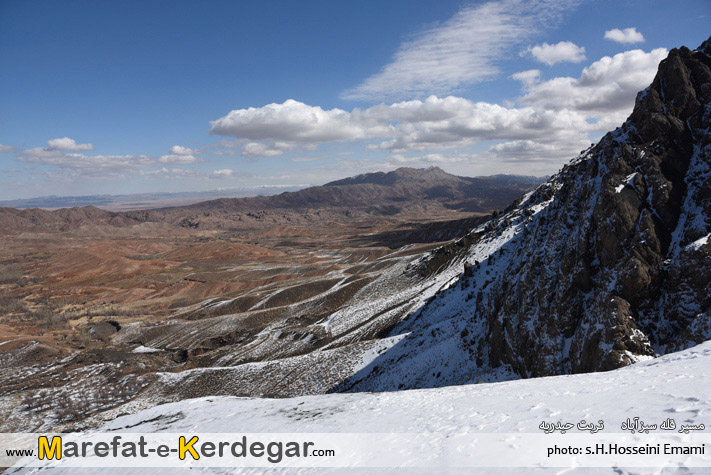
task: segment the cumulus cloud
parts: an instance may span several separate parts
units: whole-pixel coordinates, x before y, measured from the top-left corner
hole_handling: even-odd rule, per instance
[[[225,116],[221,118],[211,122],[211,134],[244,138],[254,141],[267,140],[280,141],[286,143],[316,143],[351,140],[362,138],[362,128],[351,122],[351,114],[341,109],[324,110],[317,106],[310,106],[294,100],[288,100],[281,104],[269,104],[263,107],[234,110]]]
[[[515,73],[510,76],[513,79],[521,82],[523,86],[528,87],[540,81],[541,77],[541,71],[536,69],[532,69]]]
[[[81,151],[89,151],[94,149],[94,145],[90,143],[82,144],[78,144],[75,140],[68,137],[62,137],[49,140],[48,141],[49,148],[53,150],[66,151],[72,151],[76,152]]]
[[[193,155],[195,154],[194,150],[190,148],[177,145],[175,145],[170,148],[169,153],[175,155]]]
[[[5,152],[10,152],[15,150],[16,149],[12,146],[11,146],[0,144],[0,153]]]
[[[177,146],[171,147],[170,151],[174,153],[157,158],[144,155],[89,155],[71,150],[76,149],[85,150],[92,144],[76,144],[73,140],[64,138],[47,141],[50,147],[40,147],[21,150],[15,150],[17,159],[22,162],[51,166],[55,168],[60,175],[75,176],[81,176],[97,178],[118,177],[130,174],[174,176],[198,176],[194,173],[175,168],[165,168],[149,171],[145,168],[161,163],[191,163],[197,160],[189,148]]]
[[[565,62],[580,63],[586,59],[584,47],[578,46],[569,41],[562,41],[556,44],[551,44],[545,43],[531,47],[526,52],[531,54],[537,61],[544,63],[550,66],[560,62]]]
[[[463,98],[455,97],[438,98],[433,96],[423,102],[415,101],[391,105],[390,117],[400,117],[403,109],[407,110],[409,120],[394,126],[394,138],[384,140],[371,148],[385,149],[397,153],[414,150],[418,151],[472,145],[481,141],[498,140],[521,140],[537,138],[545,141],[567,140],[579,131],[587,127],[585,119],[582,115],[563,110],[559,111],[550,111],[527,107],[508,107],[482,102],[473,102]]]
[[[43,148],[23,150],[18,157],[21,162],[49,165],[53,166],[65,174],[76,176],[80,175],[92,177],[113,177],[136,172],[141,168],[153,164],[154,160],[144,155],[97,155],[89,156],[79,153],[66,153],[56,150],[50,150]]]
[[[457,96],[431,96],[426,99],[377,104],[367,108],[355,108],[350,111],[338,109],[327,110],[293,100],[262,107],[236,110],[212,122],[212,133],[233,137],[222,146],[242,147],[242,155],[249,157],[271,157],[327,143],[362,142],[366,150],[390,152],[388,164],[418,163],[422,164],[455,163],[461,159],[471,160],[471,155],[441,151],[470,147],[483,142],[498,142],[476,155],[502,161],[528,160],[534,162],[545,160],[561,161],[573,156],[590,144],[590,134],[597,134],[614,128],[623,122],[632,109],[637,92],[647,87],[655,75],[659,62],[667,56],[666,49],[656,49],[649,52],[634,50],[599,59],[583,69],[579,77],[558,77],[545,80],[540,70],[519,71],[510,77],[522,83],[522,96],[504,105],[473,101]]]
[[[487,170],[485,164],[494,162],[498,163],[497,173],[506,170],[514,173],[531,172],[541,174],[541,165],[549,170],[581,152],[592,143],[585,134],[572,135],[568,140],[559,142],[550,142],[538,140],[517,140],[500,142],[491,146],[486,150],[474,152],[414,154],[413,153],[393,154],[386,159],[387,164],[393,167],[410,166],[416,167],[439,166],[445,167],[449,170],[460,169],[465,169],[475,164]],[[510,166],[521,166],[526,168],[517,169]],[[489,173],[491,169],[489,164],[488,170],[483,173]]]
[[[648,52],[632,50],[599,59],[583,69],[579,77],[562,77],[544,79],[540,70],[519,71],[510,77],[522,83],[522,96],[504,105],[473,101],[457,96],[430,96],[426,99],[384,103],[350,110],[326,109],[294,100],[235,110],[211,122],[211,133],[226,137],[216,146],[230,148],[220,153],[232,153],[239,147],[243,157],[273,157],[305,150],[315,150],[320,144],[360,142],[366,150],[390,152],[387,159],[389,166],[401,164],[461,164],[473,160],[474,155],[502,162],[556,160],[561,161],[574,155],[590,143],[590,134],[612,129],[621,123],[631,111],[636,93],[651,83],[660,61],[668,54],[664,48]],[[130,173],[161,176],[195,176],[214,178],[229,178],[233,172],[228,169],[198,173],[171,166],[196,162],[198,151],[179,145],[171,146],[168,154],[156,157],[141,155],[88,155],[58,147],[85,147],[92,144],[78,144],[70,139],[54,139],[49,146],[15,152],[21,161],[55,166],[61,173],[94,176],[113,176]],[[466,148],[483,143],[489,148],[474,153]],[[164,168],[145,171],[156,166]]]
[[[170,164],[184,164],[193,163],[198,160],[193,149],[177,145],[173,145],[169,150],[169,154],[163,155],[159,158],[159,163]]]
[[[355,109],[350,112],[338,111],[338,122],[319,121],[303,122],[299,115],[289,115],[277,121],[262,120],[263,115],[254,110],[255,124],[244,123],[232,130],[238,138],[268,137],[269,143],[251,142],[243,146],[242,153],[250,157],[278,156],[300,145],[314,146],[316,138],[329,142],[369,141],[367,150],[386,150],[397,153],[472,145],[482,141],[501,140],[580,141],[580,135],[604,126],[583,111],[602,109],[608,112],[622,110],[628,113],[626,106],[632,103],[637,90],[635,81],[625,79],[623,71],[629,66],[639,65],[644,62],[636,58],[623,57],[610,62],[601,60],[585,70],[581,79],[563,78],[539,83],[533,82],[539,76],[529,73],[518,78],[527,81],[529,93],[520,100],[527,104],[523,107],[509,107],[452,96],[444,97],[431,96],[424,101],[418,100],[378,105],[365,109]],[[603,93],[611,88],[620,91],[612,98],[604,97]],[[322,109],[299,103],[299,109]],[[277,103],[266,106],[271,111],[278,110]],[[560,90],[555,86],[564,79]]]
[[[89,156],[77,152],[93,150],[93,144],[79,144],[73,139],[65,137],[48,140],[48,147],[39,147],[23,150],[16,150],[18,160],[24,162],[51,165],[70,175],[103,176],[114,176],[146,164],[149,159],[144,156],[133,156],[129,155],[123,156],[111,156],[101,155]]]
[[[213,127],[219,127],[220,133],[230,133],[240,139],[268,139],[270,143],[250,142],[243,147],[242,154],[253,157],[280,155],[297,146],[313,146],[319,143],[364,140],[377,141],[368,145],[370,150],[388,150],[398,153],[409,150],[423,150],[472,144],[483,140],[504,139],[519,140],[541,135],[541,131],[545,131],[550,140],[565,139],[564,133],[575,127],[588,127],[583,117],[561,111],[541,111],[531,107],[509,108],[495,104],[476,102],[453,96],[443,97],[431,96],[427,99],[377,105],[366,109],[324,111],[320,108],[290,100],[282,104],[270,104],[260,109],[253,108],[233,111],[224,118],[213,121]]]
[[[241,150],[241,154],[246,157],[250,158],[279,156],[293,149],[295,145],[284,142],[266,143],[251,142],[244,145]]]
[[[24,161],[35,161],[40,163],[45,159],[50,159],[56,157],[62,157],[66,156],[63,152],[43,147],[37,147],[20,151],[21,156],[27,159]]]
[[[493,145],[489,149],[490,154],[498,159],[509,161],[553,161],[557,162],[563,159],[568,159],[572,157],[589,146],[591,142],[586,136],[580,135],[565,142],[553,143],[544,143],[539,141],[527,140],[520,140],[504,142]]]
[[[196,157],[192,155],[182,155],[168,154],[166,155],[162,155],[159,159],[159,163],[170,164],[184,164],[193,163],[197,161]]]
[[[584,68],[579,78],[559,77],[531,86],[526,95],[519,100],[523,103],[553,110],[565,109],[578,111],[619,114],[613,117],[615,121],[621,119],[619,113],[628,114],[633,106],[636,93],[649,85],[655,76],[659,62],[669,54],[665,48],[659,48],[647,53],[641,50],[633,50],[617,54],[612,57],[606,56]]]
[[[577,4],[578,0],[500,0],[463,8],[448,20],[418,34],[401,45],[390,62],[379,72],[369,77],[356,87],[343,93],[342,98],[373,101],[390,98],[423,97],[433,94],[446,94],[455,92],[466,86],[494,77],[499,73],[498,62],[507,51],[530,39],[545,27],[554,23]]]
[[[633,44],[638,43],[646,41],[645,40],[644,36],[633,27],[632,28],[618,29],[614,29],[605,31],[604,38],[613,41],[624,44]]]
[[[217,179],[226,179],[231,178],[235,176],[235,174],[234,170],[228,169],[223,169],[219,170],[216,170],[211,173],[210,178]]]
[[[171,168],[161,167],[163,168],[152,170],[142,170],[138,173],[141,175],[148,176],[153,176],[161,178],[178,178],[197,177],[202,176],[198,173],[190,170],[188,170],[177,168]]]

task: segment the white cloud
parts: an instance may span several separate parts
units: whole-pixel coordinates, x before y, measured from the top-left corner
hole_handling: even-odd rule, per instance
[[[79,144],[73,139],[66,137],[62,137],[49,140],[48,141],[49,148],[53,150],[68,151],[89,151],[94,149],[93,144],[89,143],[83,144]]]
[[[494,145],[489,148],[489,152],[498,159],[509,161],[552,161],[559,162],[565,159],[569,159],[577,154],[589,146],[591,142],[586,136],[581,135],[571,140],[565,142],[551,143],[544,143],[531,140],[521,140],[502,142]]]
[[[604,38],[610,40],[620,43],[625,44],[631,44],[638,43],[646,41],[645,40],[644,36],[633,27],[632,28],[618,29],[614,29],[605,31]]]
[[[647,86],[654,77],[658,64],[668,54],[664,48],[650,51],[632,50],[599,59],[583,69],[579,77],[560,77],[544,80],[540,70],[519,71],[510,77],[522,83],[522,97],[504,105],[472,101],[461,97],[449,96],[378,104],[367,108],[341,109],[325,109],[293,100],[233,111],[211,123],[211,133],[228,137],[217,145],[231,148],[217,153],[232,153],[237,146],[244,157],[272,157],[305,150],[315,150],[320,144],[361,142],[366,150],[389,151],[388,166],[407,163],[460,165],[475,156],[502,161],[527,160],[531,162],[569,158],[590,143],[589,134],[611,129],[620,124],[631,111],[636,93]],[[65,137],[48,141],[50,146],[15,151],[20,161],[53,166],[63,175],[114,176],[129,174],[223,178],[233,176],[228,169],[199,173],[170,166],[197,162],[198,150],[178,145],[171,146],[168,154],[156,157],[141,155],[87,155],[70,149],[94,147]],[[490,142],[483,151],[474,153],[466,149],[482,142]],[[156,165],[165,167],[146,171]],[[5,145],[2,150],[13,150]]]
[[[199,160],[195,156],[195,151],[189,148],[177,145],[173,145],[169,150],[169,154],[163,155],[159,158],[159,163],[170,164],[184,164],[193,163]]]
[[[406,120],[393,126],[393,136],[370,148],[386,149],[396,153],[412,150],[427,150],[465,146],[483,141],[498,140],[521,140],[538,138],[547,141],[566,140],[588,126],[582,115],[565,111],[548,111],[530,107],[516,108],[481,102],[473,102],[462,98],[454,97],[438,98],[433,96],[424,101],[413,101],[391,105],[389,113],[382,116],[387,119],[403,117],[402,110],[407,110]]]
[[[141,168],[152,164],[155,160],[143,155],[99,155],[89,156],[79,153],[66,153],[56,150],[50,150],[43,148],[23,150],[18,157],[19,161],[53,166],[65,174],[76,176],[80,175],[92,177],[113,177],[136,172]]]
[[[565,62],[580,63],[586,59],[584,47],[578,46],[569,41],[562,41],[556,44],[552,44],[544,43],[525,50],[529,53],[538,61],[544,63],[550,66],[560,62]]]
[[[191,163],[197,160],[191,149],[175,146],[171,148],[171,152],[179,152],[176,154],[164,155],[158,159],[144,155],[92,155],[71,151],[73,148],[86,149],[89,144],[76,144],[72,139],[53,139],[48,142],[50,147],[40,147],[17,151],[17,159],[22,162],[52,166],[61,174],[72,176],[82,176],[100,178],[123,176],[129,174],[176,176],[188,176],[187,173],[175,168],[171,169],[165,168],[146,172],[145,168],[160,163]]]
[[[222,170],[217,170],[213,171],[210,177],[216,179],[223,179],[232,178],[235,174],[234,170],[228,169],[220,169]]]
[[[165,167],[160,168],[162,169],[148,170],[149,171],[142,170],[138,173],[141,175],[148,176],[156,176],[160,178],[176,178],[197,177],[201,176],[199,173],[189,170],[182,169],[178,168],[173,168],[169,169]]]
[[[241,150],[242,155],[249,158],[279,156],[293,149],[295,146],[284,142],[277,142],[269,144],[255,142],[251,142],[244,145]]]
[[[170,148],[169,153],[173,155],[193,155],[196,153],[193,149],[177,145],[175,145]]]
[[[234,110],[225,116],[221,118],[211,122],[211,134],[242,138],[254,141],[269,140],[278,141],[286,143],[318,143],[336,141],[354,140],[363,137],[362,127],[351,122],[351,114],[341,109],[324,110],[317,106],[310,106],[294,100],[288,100],[281,104],[270,104],[263,107]]]
[[[190,155],[182,155],[168,154],[166,155],[162,155],[159,159],[159,163],[170,164],[184,164],[193,163],[197,161],[197,157]]]
[[[233,111],[224,118],[211,122],[223,134],[232,133],[235,138],[252,140],[265,139],[270,143],[251,142],[242,147],[243,155],[251,157],[280,155],[298,146],[312,147],[320,143],[365,140],[380,142],[368,145],[370,150],[382,149],[398,153],[409,150],[422,150],[468,145],[485,140],[504,139],[517,140],[540,136],[544,130],[548,140],[565,139],[572,127],[588,127],[584,117],[562,111],[542,111],[530,107],[512,108],[450,96],[442,98],[431,96],[424,101],[417,100],[388,104],[381,104],[365,109],[355,109],[350,112],[336,109],[328,111],[291,100],[281,104],[270,104],[261,109],[253,108]]]
[[[525,104],[536,106],[551,110],[560,110],[565,109],[603,114],[619,114],[613,117],[616,122],[631,111],[637,92],[648,86],[655,76],[659,62],[668,55],[667,49],[659,48],[647,53],[641,50],[633,50],[620,53],[612,57],[606,56],[584,68],[579,78],[559,77],[531,86],[520,101]],[[599,127],[608,127],[603,122]]]
[[[510,77],[522,83],[523,96],[505,105],[471,101],[461,97],[451,96],[378,104],[364,109],[358,108],[348,111],[337,109],[326,110],[293,100],[262,107],[236,110],[211,123],[213,133],[234,137],[222,145],[232,147],[241,146],[243,155],[249,157],[277,156],[326,143],[362,142],[366,150],[392,152],[387,163],[460,163],[473,157],[460,149],[484,142],[498,142],[476,155],[499,161],[529,160],[533,163],[548,160],[560,163],[590,145],[590,135],[613,129],[624,121],[632,109],[637,92],[647,87],[654,77],[659,63],[668,54],[664,48],[650,51],[632,50],[599,59],[583,69],[579,77],[560,77],[544,80],[540,70],[519,71]]]
[[[507,163],[524,166],[527,173],[541,174],[543,167],[547,170],[554,170],[558,166],[576,155],[589,146],[591,142],[585,134],[570,137],[567,141],[553,142],[548,142],[537,140],[518,140],[501,142],[491,146],[487,150],[474,152],[436,153],[431,153],[423,155],[403,154],[398,153],[390,155],[387,159],[387,164],[393,167],[410,166],[418,167],[441,166],[449,170],[459,169],[464,170],[475,165],[497,163],[496,174],[505,170],[510,173],[522,173],[524,169],[519,170],[506,166]],[[491,165],[485,173],[492,173]]]
[[[500,72],[496,62],[505,56],[505,52],[531,38],[545,27],[559,20],[562,15],[577,4],[578,0],[500,0],[463,8],[447,21],[422,32],[400,46],[390,63],[356,87],[343,93],[342,98],[373,101],[389,98],[424,97],[433,94],[446,94],[458,91],[464,87],[496,76]]]
[[[513,79],[521,82],[525,87],[529,87],[534,84],[539,82],[541,77],[541,71],[536,69],[532,69],[515,73],[510,76]]]
[[[21,155],[25,157],[30,161],[48,159],[55,157],[63,157],[67,155],[59,151],[47,148],[41,147],[36,148],[28,149],[21,151]]]
[[[0,144],[0,153],[6,152],[10,152],[15,150],[16,149],[12,146],[11,146]]]

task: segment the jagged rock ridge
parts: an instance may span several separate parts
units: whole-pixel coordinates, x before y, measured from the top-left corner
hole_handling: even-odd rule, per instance
[[[633,113],[625,123],[564,167],[558,174],[465,238],[470,244],[461,252],[451,252],[450,266],[464,266],[466,271],[390,334],[407,336],[368,366],[333,390],[385,390],[458,384],[480,380],[492,380],[609,370],[657,355],[686,348],[711,338],[711,67],[711,38],[696,50],[674,49],[660,65],[656,78],[647,89],[639,93]],[[426,267],[442,253],[420,263]]]

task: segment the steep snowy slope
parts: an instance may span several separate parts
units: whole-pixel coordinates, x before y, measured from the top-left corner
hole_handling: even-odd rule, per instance
[[[479,381],[608,370],[693,345],[711,338],[711,69],[711,39],[696,50],[676,49],[662,62],[653,84],[639,94],[634,111],[625,123],[563,168],[557,175],[466,238],[465,271],[455,284],[442,291],[390,334],[404,336],[398,344],[334,390],[359,391],[428,387]],[[461,266],[462,253],[454,253],[449,265]]]

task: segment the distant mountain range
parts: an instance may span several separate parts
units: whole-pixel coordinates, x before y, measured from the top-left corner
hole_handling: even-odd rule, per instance
[[[108,195],[60,196],[53,195],[33,198],[0,201],[0,207],[9,207],[19,209],[39,208],[52,210],[62,208],[93,206],[113,211],[158,208],[170,206],[182,206],[212,199],[226,197],[243,197],[259,195],[271,195],[289,191],[296,191],[303,188],[303,185],[271,186],[244,188],[229,188],[225,189],[199,192],[147,193]]]
[[[545,178],[511,175],[500,175],[488,177],[462,177],[450,174],[437,167],[431,167],[425,169],[399,168],[391,172],[370,173],[292,192],[287,192],[272,196],[214,200],[192,205],[187,208],[196,209],[217,208],[243,211],[250,210],[348,208],[391,206],[401,209],[428,202],[437,203],[449,209],[467,212],[489,212],[495,209],[502,209],[522,193],[543,182]]]
[[[230,198],[226,197],[180,206],[124,211],[109,211],[94,205],[50,210],[31,208],[0,208],[0,225],[5,229],[30,229],[45,228],[64,231],[87,225],[131,226],[143,223],[164,223],[172,226],[195,229],[229,229],[281,224],[295,224],[328,220],[340,221],[367,216],[427,216],[450,213],[472,213],[483,214],[502,209],[522,194],[539,184],[544,179],[527,176],[503,175],[470,178],[452,175],[435,166],[426,169],[402,168],[386,173],[370,173],[296,191],[283,192],[277,195]],[[166,201],[166,194],[138,195],[136,201],[144,204],[152,199]],[[71,198],[51,197],[45,201],[54,205],[79,199],[89,201],[93,197]],[[205,197],[205,193],[167,195],[170,199],[181,200]],[[116,197],[98,197],[99,200],[114,200],[112,206],[121,201],[125,207],[132,196],[127,195],[120,199]]]

